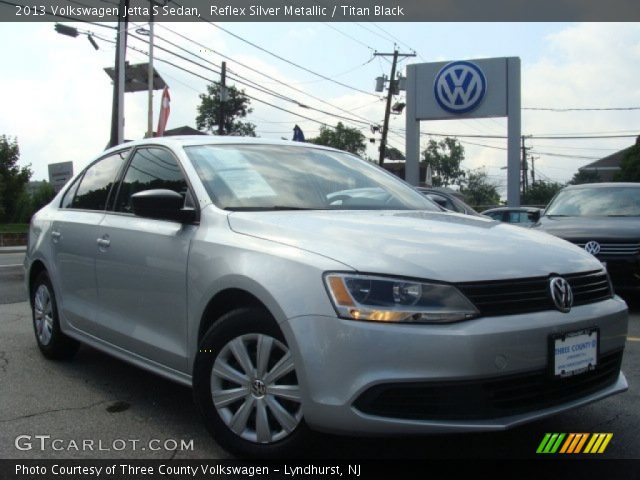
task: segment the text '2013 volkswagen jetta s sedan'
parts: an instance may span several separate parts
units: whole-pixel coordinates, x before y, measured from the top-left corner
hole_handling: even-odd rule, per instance
[[[593,256],[564,240],[486,219],[445,212],[408,185],[374,165],[345,152],[307,144],[233,138],[175,137],[137,141],[107,150],[79,174],[32,220],[25,263],[37,344],[46,358],[70,358],[81,342],[193,388],[195,400],[205,424],[220,445],[238,454],[258,456],[287,455],[302,447],[311,430],[355,434],[415,434],[501,430],[592,402],[628,389],[620,368],[627,330],[627,305],[613,294],[607,273]]]

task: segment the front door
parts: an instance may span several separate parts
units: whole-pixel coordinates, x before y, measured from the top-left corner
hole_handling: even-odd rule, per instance
[[[128,351],[182,372],[187,370],[187,263],[190,243],[198,225],[184,225],[178,222],[137,217],[132,214],[131,196],[136,192],[153,189],[169,189],[180,193],[188,204],[192,199],[185,177],[175,157],[167,148],[145,147],[135,151],[120,186],[113,210],[105,216],[98,228],[98,235],[103,244],[96,258],[96,274],[100,303],[98,318],[99,337]]]

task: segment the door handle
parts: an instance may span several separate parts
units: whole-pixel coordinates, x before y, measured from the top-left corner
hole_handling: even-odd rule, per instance
[[[54,229],[51,233],[52,240],[55,244],[56,243],[60,240],[62,235],[61,234],[59,231],[55,230]]]
[[[110,241],[107,235],[106,235],[101,238],[99,238],[97,239],[97,243],[101,250],[108,248],[110,245]]]

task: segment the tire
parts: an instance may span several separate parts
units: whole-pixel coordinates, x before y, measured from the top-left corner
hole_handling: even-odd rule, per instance
[[[231,453],[241,457],[262,458],[279,458],[291,456],[303,450],[311,433],[303,420],[299,386],[290,352],[283,336],[275,321],[266,310],[258,308],[242,308],[223,315],[209,330],[204,337],[195,359],[193,380],[195,401],[206,427],[220,446]]]
[[[32,287],[31,292],[32,317],[35,336],[39,348],[42,354],[47,358],[53,360],[67,360],[72,358],[76,353],[80,345],[77,341],[65,335],[60,328],[59,316],[54,291],[47,272],[43,271],[37,277]]]

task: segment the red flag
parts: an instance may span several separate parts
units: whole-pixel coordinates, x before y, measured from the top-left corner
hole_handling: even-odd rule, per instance
[[[170,112],[170,99],[169,90],[166,85],[163,91],[161,106],[156,136],[163,136],[167,123]]]

